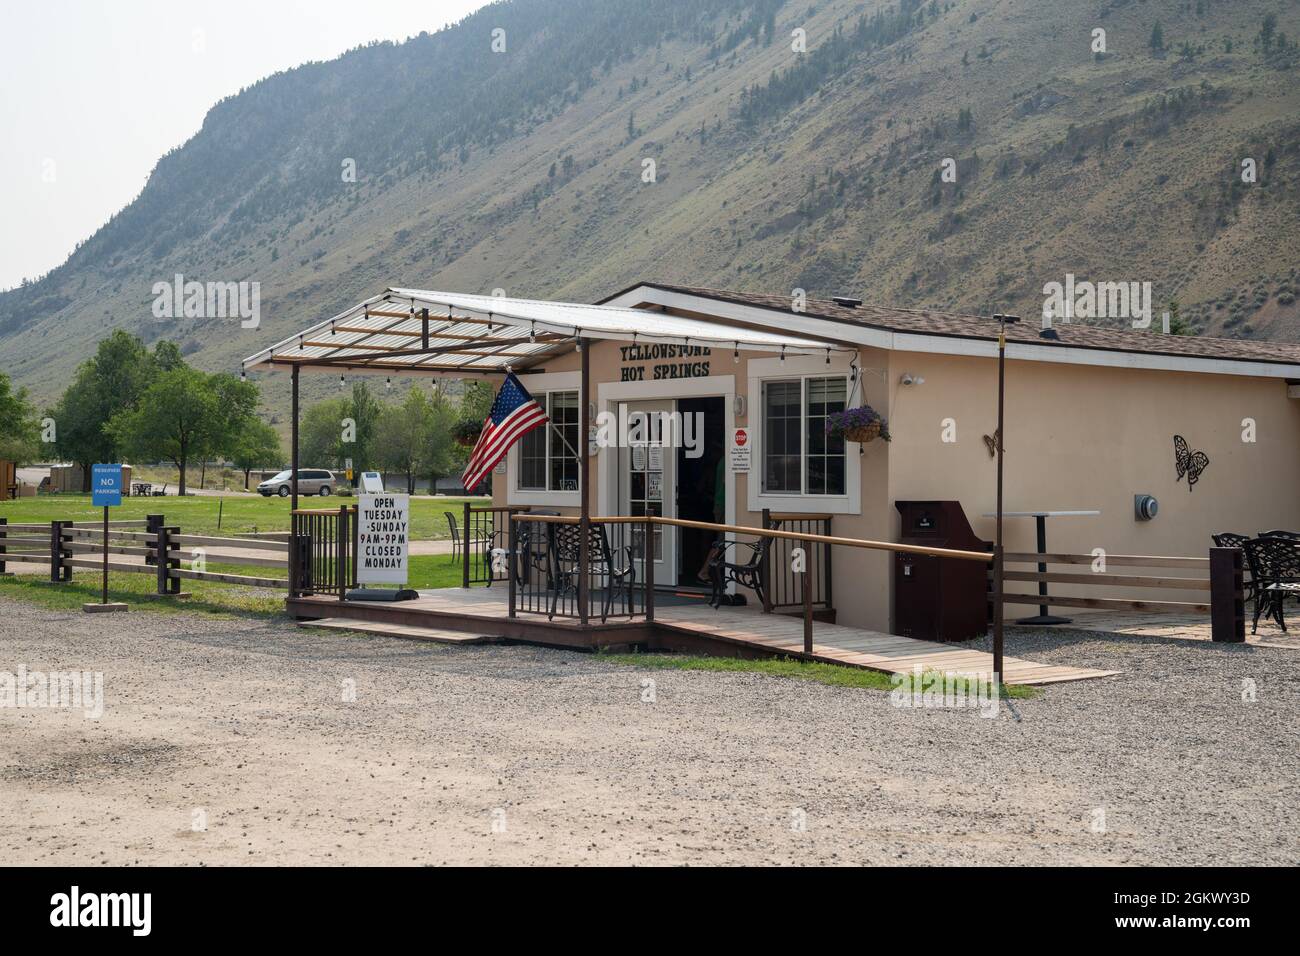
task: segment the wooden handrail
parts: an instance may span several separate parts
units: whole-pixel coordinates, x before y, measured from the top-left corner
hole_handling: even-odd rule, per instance
[[[921,554],[992,563],[995,557],[992,553],[974,552],[823,535],[801,532],[722,524],[656,516],[611,516],[590,518],[592,524],[649,523],[763,537],[779,538],[803,542],[827,544],[876,550]],[[578,523],[579,519],[573,516],[554,516],[513,514],[510,520],[562,523]]]
[[[1210,590],[1210,581],[1208,577],[1191,578],[1123,575],[1100,573],[1030,572],[1004,571],[1005,581],[1038,582],[1108,586],[1128,586],[1138,588],[1164,588],[1188,590]]]
[[[1108,564],[1127,567],[1209,568],[1209,558],[1162,556],[1069,554],[1061,553],[1004,553],[1004,563],[1051,564],[1091,564],[1099,559]]]

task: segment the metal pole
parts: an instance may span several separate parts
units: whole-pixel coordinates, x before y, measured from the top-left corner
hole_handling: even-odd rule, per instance
[[[811,559],[811,547],[808,541],[800,541],[804,552],[804,568],[801,574],[802,581],[803,613],[803,637],[804,651],[805,655],[811,655],[813,651],[812,586],[811,569],[808,563]]]
[[[997,425],[996,516],[994,576],[994,619],[993,666],[995,681],[1001,687],[1003,672],[1004,617],[1003,598],[1003,478],[1005,373],[1005,318],[999,315]]]
[[[580,624],[585,627],[588,623],[589,577],[589,540],[590,518],[589,484],[587,471],[588,433],[590,425],[589,405],[590,351],[590,342],[579,338],[577,344],[581,351],[580,408],[580,433],[578,437],[578,452],[580,503],[579,573],[578,594]]]
[[[517,617],[516,608],[516,578],[517,568],[525,566],[521,562],[518,552],[519,541],[517,527],[517,522],[513,520],[513,515],[508,512],[506,516],[508,525],[507,530],[508,552],[507,558],[508,598],[508,617],[513,618]]]
[[[291,415],[292,419],[291,432],[291,442],[292,446],[291,457],[291,510],[296,511],[298,506],[299,436],[299,367],[295,364],[292,369],[291,377],[292,385]]]
[[[645,618],[647,622],[653,622],[655,618],[654,571],[654,524],[647,520],[644,525],[643,540],[643,570],[645,593]]]
[[[462,588],[468,589],[470,585],[470,550],[472,542],[471,513],[471,504],[467,499],[463,504],[462,529]]]
[[[102,595],[101,604],[107,604],[108,580],[109,512],[109,508],[106,504],[103,509],[103,549],[102,572]]]

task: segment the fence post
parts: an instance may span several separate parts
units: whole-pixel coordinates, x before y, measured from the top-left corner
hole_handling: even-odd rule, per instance
[[[523,565],[518,550],[518,541],[517,524],[512,513],[507,513],[508,528],[507,532],[508,548],[507,574],[508,580],[508,618],[516,618],[516,580],[519,568]]]
[[[1213,547],[1209,551],[1210,566],[1212,637],[1213,642],[1245,643],[1245,617],[1242,552],[1239,548],[1227,548]]]
[[[0,517],[0,576],[8,576],[9,574],[6,569],[5,557],[6,551],[6,546],[4,542],[7,535],[7,531],[6,527],[8,523],[7,517]]]
[[[771,587],[771,575],[770,571],[772,552],[775,546],[775,539],[768,538],[765,548],[764,557],[761,562],[759,571],[763,589],[763,613],[772,613],[773,607]],[[761,522],[763,530],[771,530],[772,526],[770,509],[764,508],[761,513]]]
[[[300,574],[298,558],[298,536],[299,518],[296,514],[290,513],[291,522],[287,556],[288,574],[288,595],[290,599],[297,597],[299,592],[299,582]]]
[[[155,531],[153,554],[154,559],[153,563],[156,567],[156,593],[160,596],[166,596],[168,585],[168,564],[167,559],[170,546],[168,529],[160,524]]]
[[[812,655],[813,647],[812,588],[811,569],[809,564],[810,542],[806,541],[800,541],[805,557],[804,569],[802,573],[803,605],[803,634],[804,654]]]
[[[346,504],[339,507],[335,560],[336,566],[336,577],[340,601],[345,601],[349,576],[347,572],[347,553],[351,535],[348,525],[348,512]]]
[[[180,544],[172,540],[180,536],[181,529],[177,526],[165,527],[161,529],[166,533],[167,545],[167,550],[160,554],[160,564],[166,580],[166,594],[172,597],[181,593],[181,579],[170,574],[171,570],[178,570],[181,562],[180,555]]]
[[[165,518],[162,514],[150,514],[146,516],[146,533],[156,535],[158,531],[162,526]],[[152,554],[145,556],[145,561],[146,565],[152,566],[156,564],[156,555]]]
[[[828,611],[833,610],[832,582],[833,578],[832,569],[832,562],[833,546],[826,541],[823,545],[824,551],[824,580],[825,604]],[[827,537],[832,537],[832,517],[827,517],[823,522],[824,528],[822,533]]]
[[[645,585],[645,618],[648,623],[652,623],[655,619],[654,576],[654,541],[653,537],[654,525],[648,519],[644,525],[644,558],[643,562]]]
[[[64,559],[70,556],[64,547],[65,541],[65,528],[71,525],[70,521],[51,521],[50,560],[50,581],[56,583],[72,581],[72,568],[64,564]]]
[[[470,525],[471,517],[471,505],[467,500],[463,506],[462,537],[462,587],[466,589],[470,588],[470,565],[471,529]]]
[[[359,505],[351,505],[350,510],[351,548],[349,565],[351,570],[350,579],[352,588],[358,587],[359,530]],[[407,536],[408,540],[408,562],[409,558],[410,529],[408,520]]]
[[[167,550],[160,557],[160,563],[163,567],[166,578],[166,592],[169,596],[177,594],[181,591],[181,578],[172,576],[171,571],[180,569],[181,561],[181,545],[176,539],[180,536],[181,530],[178,526],[164,526],[167,538]]]

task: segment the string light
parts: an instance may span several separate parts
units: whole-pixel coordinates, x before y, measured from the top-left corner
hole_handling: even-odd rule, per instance
[[[735,364],[739,364],[740,360],[739,349],[739,345],[738,340],[735,344],[735,349],[733,355],[733,360]]]
[[[536,343],[536,331],[535,322],[533,322],[530,328],[529,339],[530,343]]]
[[[831,362],[831,350],[828,348],[826,351],[826,365],[830,366]]]
[[[243,366],[241,366],[240,377],[241,382],[242,382],[247,380],[246,371]]]
[[[345,386],[345,379],[343,374],[340,374],[339,383],[341,389]]]
[[[386,377],[386,389],[391,390],[391,377]]]
[[[780,361],[783,362],[785,361],[785,355],[786,347],[783,345],[781,349],[780,357]]]
[[[330,332],[331,336],[336,335],[335,325],[335,321],[331,318],[330,327]]]

